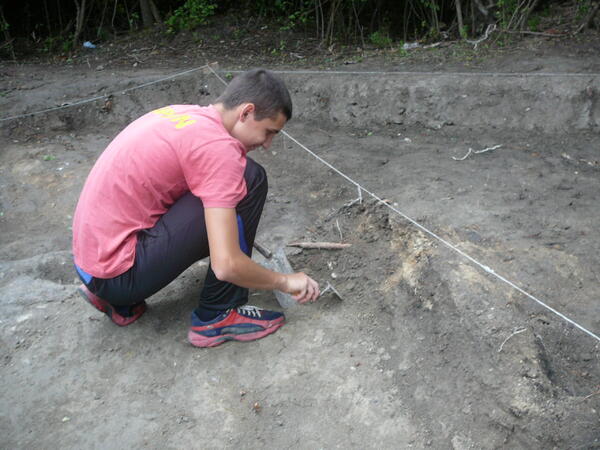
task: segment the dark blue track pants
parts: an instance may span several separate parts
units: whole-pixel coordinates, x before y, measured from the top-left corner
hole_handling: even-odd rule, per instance
[[[138,233],[135,262],[132,268],[119,276],[109,279],[93,278],[87,285],[90,290],[100,297],[116,305],[129,305],[137,303],[152,295],[164,287],[195,262],[210,255],[202,200],[188,192],[176,202],[159,220],[152,228],[143,230]],[[266,198],[268,187],[266,172],[262,166],[248,158],[244,176],[247,187],[247,194],[237,207],[240,247],[250,257],[256,232]],[[248,290],[230,283],[218,280],[209,264],[204,285],[199,298],[199,307],[214,310],[224,310],[247,303]]]

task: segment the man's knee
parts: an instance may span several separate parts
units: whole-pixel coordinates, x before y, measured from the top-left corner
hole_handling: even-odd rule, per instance
[[[245,172],[245,178],[247,186],[248,192],[256,190],[267,192],[268,188],[268,183],[266,171],[262,166],[251,159],[247,157],[247,164]]]

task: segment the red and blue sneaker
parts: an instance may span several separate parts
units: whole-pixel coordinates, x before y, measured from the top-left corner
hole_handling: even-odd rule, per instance
[[[274,332],[284,325],[285,317],[283,313],[274,311],[266,310],[254,306],[246,305],[225,311],[214,319],[206,322],[200,320],[196,312],[192,313],[192,323],[188,335],[189,342],[195,347],[214,347],[230,340],[241,341],[252,341],[263,337]]]
[[[137,320],[147,309],[147,305],[145,301],[140,302],[136,304],[128,306],[121,306],[113,305],[89,291],[86,286],[82,284],[78,289],[78,291],[85,300],[97,309],[106,314],[117,326],[126,326]]]

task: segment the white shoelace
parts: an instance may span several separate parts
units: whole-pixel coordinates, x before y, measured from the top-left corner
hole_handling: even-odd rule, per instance
[[[238,313],[249,315],[253,317],[257,317],[260,318],[261,316],[261,308],[249,305],[244,305],[246,306],[241,306],[237,308]]]

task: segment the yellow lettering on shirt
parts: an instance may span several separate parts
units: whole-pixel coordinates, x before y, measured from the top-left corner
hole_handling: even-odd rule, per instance
[[[172,122],[176,122],[175,128],[180,129],[184,127],[195,123],[197,121],[193,119],[188,115],[182,114],[177,114],[175,110],[171,107],[164,107],[159,109],[152,111],[152,113],[157,114],[163,117],[168,119]]]
[[[185,126],[190,125],[196,122],[196,120],[191,119],[189,115],[180,115],[182,116],[175,117],[171,119],[172,122],[176,121],[177,123],[175,127],[178,129],[184,128]]]

